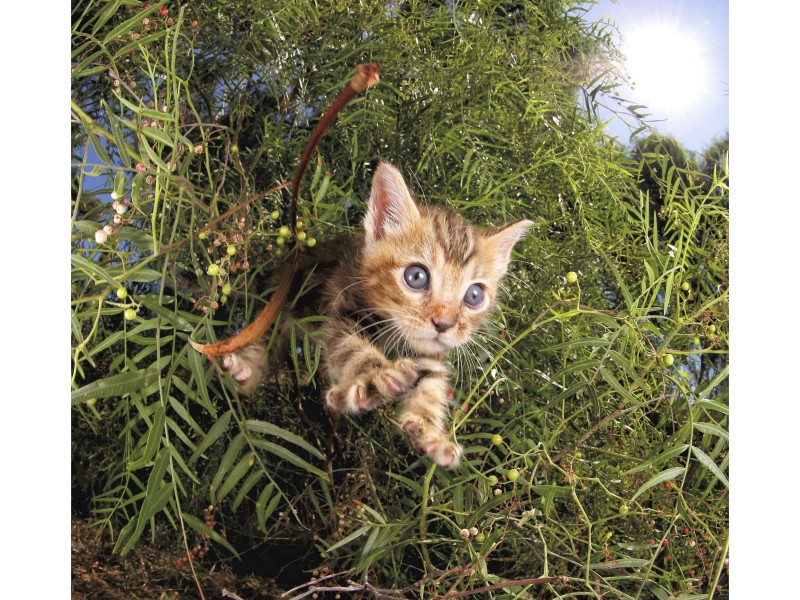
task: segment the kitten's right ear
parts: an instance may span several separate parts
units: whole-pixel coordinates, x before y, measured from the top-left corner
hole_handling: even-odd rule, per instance
[[[400,172],[393,166],[388,163],[380,163],[374,176],[366,215],[364,221],[367,242],[379,241],[384,235],[400,232],[420,217],[419,211]]]

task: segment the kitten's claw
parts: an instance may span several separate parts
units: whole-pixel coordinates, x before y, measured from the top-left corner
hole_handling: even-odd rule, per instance
[[[240,360],[239,361],[235,355],[225,355],[222,360],[222,366],[224,370],[229,372],[233,378],[235,380],[240,383],[244,383],[252,374],[251,368],[247,364]]]
[[[335,412],[361,413],[369,411],[379,406],[389,403],[396,397],[408,391],[416,382],[419,376],[415,363],[408,359],[401,359],[382,368],[377,368],[364,374],[347,384],[334,385],[326,394],[326,402],[329,409]]]
[[[254,345],[241,350],[235,353],[223,356],[221,364],[223,369],[228,372],[237,383],[241,391],[248,394],[252,394],[264,378],[265,374],[265,367],[264,363],[265,351],[263,347],[259,345]]]
[[[400,425],[409,443],[413,449],[423,452],[430,459],[437,464],[445,468],[455,467],[459,464],[463,449],[457,444],[449,440],[445,434],[438,430],[431,424],[413,415],[406,415],[401,421]]]

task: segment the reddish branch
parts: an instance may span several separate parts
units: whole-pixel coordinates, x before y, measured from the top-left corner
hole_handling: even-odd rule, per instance
[[[296,232],[297,210],[297,200],[301,181],[311,155],[323,133],[345,105],[366,88],[376,85],[379,81],[380,66],[376,64],[357,65],[357,72],[336,98],[317,124],[305,148],[292,183],[291,214],[291,229]],[[252,323],[239,333],[228,339],[214,344],[201,344],[189,340],[193,348],[209,357],[224,356],[253,344],[260,339],[274,322],[285,304],[298,257],[299,245],[296,245],[293,263],[274,294]]]

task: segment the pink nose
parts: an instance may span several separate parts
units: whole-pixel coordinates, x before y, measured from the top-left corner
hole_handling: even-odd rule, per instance
[[[444,319],[433,318],[432,322],[435,328],[438,333],[442,333],[450,329],[454,326],[454,323]]]

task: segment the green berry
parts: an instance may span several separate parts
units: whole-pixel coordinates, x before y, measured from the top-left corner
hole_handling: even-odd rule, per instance
[[[230,294],[232,290],[232,288],[230,284],[227,283],[222,286],[222,294],[226,296]]]
[[[509,481],[514,482],[519,478],[520,474],[519,470],[512,468],[507,472],[506,476]]]
[[[280,236],[276,239],[276,243],[278,246],[282,246],[285,244],[286,240],[286,238],[282,236]]]
[[[136,318],[137,316],[137,312],[132,308],[126,308],[124,312],[124,318],[127,320],[132,320]]]
[[[271,212],[270,217],[273,220],[277,220],[280,216],[280,212],[276,210],[275,210]]]
[[[201,240],[203,240],[207,239],[208,235],[206,232],[202,231],[198,234],[198,238]]]
[[[122,287],[121,287],[117,289],[116,293],[117,297],[121,300],[124,300],[128,295],[126,288]]]
[[[662,358],[662,364],[667,367],[671,366],[674,362],[674,356],[671,354],[665,354]]]
[[[626,516],[629,512],[629,508],[626,504],[622,504],[619,508],[619,514],[622,516]]]
[[[490,487],[494,487],[498,484],[498,480],[497,476],[493,475],[492,475],[487,478],[487,482]]]
[[[306,241],[306,245],[309,247],[313,247],[315,246],[317,242],[315,238],[311,237],[308,237]]]
[[[690,284],[687,282],[683,282],[681,285],[681,289],[684,291],[689,291],[690,287]]]
[[[220,271],[220,268],[218,264],[212,263],[207,268],[207,274],[211,276],[215,276],[219,275]]]
[[[233,245],[228,245],[226,249],[228,256],[233,256],[236,254],[237,250],[235,246]]]
[[[498,434],[493,434],[491,437],[491,443],[496,446],[502,445],[503,441],[503,437]]]
[[[230,149],[231,153],[235,154],[238,153],[239,150],[237,145],[232,145]]]
[[[298,231],[304,228],[305,226],[305,224],[303,220],[301,219],[297,219],[296,222],[295,227]]]
[[[478,543],[482,543],[484,542],[486,538],[485,534],[481,533],[480,533],[475,537],[475,541]]]
[[[307,235],[305,231],[298,231],[297,235],[297,239],[301,241],[305,241],[307,239]]]
[[[578,278],[577,272],[571,271],[566,274],[566,281],[571,284],[577,282]]]
[[[693,339],[693,343],[695,346],[699,346],[701,342],[701,340],[699,336],[695,335]]]
[[[708,331],[709,333],[714,334],[716,331],[716,326],[712,324],[710,326],[709,324]]]
[[[281,236],[285,238],[290,236],[291,235],[291,231],[289,227],[285,225],[279,228],[278,232],[279,236]]]

